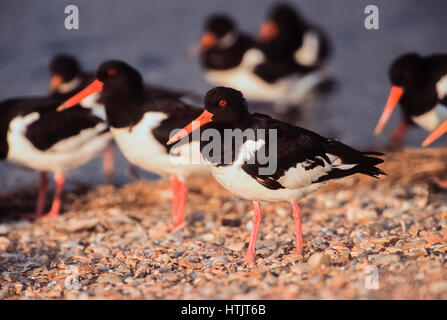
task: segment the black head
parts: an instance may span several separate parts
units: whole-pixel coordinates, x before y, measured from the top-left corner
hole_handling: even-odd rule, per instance
[[[73,56],[67,55],[56,55],[52,60],[50,64],[50,70],[51,76],[58,76],[61,78],[63,83],[68,82],[72,80],[80,74],[81,70],[80,66],[77,60]]]
[[[213,14],[206,19],[204,28],[205,32],[211,32],[219,39],[224,37],[230,33],[236,31],[236,27],[235,24],[231,18],[223,14]]]
[[[227,87],[215,87],[207,92],[204,99],[205,109],[213,115],[213,122],[231,122],[238,120],[242,118],[248,114],[248,108],[247,103],[241,92],[237,90]]]
[[[270,8],[267,18],[271,22],[278,28],[279,34],[295,33],[303,29],[305,25],[304,21],[297,11],[297,10],[288,4],[284,3],[277,3]]]
[[[392,64],[389,71],[389,75],[391,82],[393,86],[406,87],[410,86],[418,80],[420,74],[423,70],[422,64],[423,60],[421,56],[415,53],[412,53],[399,56]]]
[[[143,79],[140,73],[132,67],[124,62],[115,60],[108,61],[101,64],[97,71],[97,79],[103,82],[103,86],[102,95],[106,98],[110,96],[128,98],[134,97],[138,98],[142,96],[144,91]]]

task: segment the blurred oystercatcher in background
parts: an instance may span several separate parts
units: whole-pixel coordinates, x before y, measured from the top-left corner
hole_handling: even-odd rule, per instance
[[[97,72],[95,81],[85,89],[64,103],[58,110],[63,110],[75,105],[90,95],[101,91],[101,98],[104,102],[107,119],[112,134],[118,146],[128,161],[134,165],[148,171],[154,172],[162,176],[170,176],[173,190],[172,212],[174,221],[172,231],[183,224],[184,211],[188,190],[186,180],[190,175],[207,173],[208,169],[200,160],[199,141],[193,141],[174,148],[166,146],[170,133],[196,118],[202,110],[189,105],[174,97],[154,98],[144,88],[143,81],[140,73],[126,63],[119,61],[109,61],[101,64]]]
[[[204,99],[205,109],[201,115],[170,139],[168,143],[170,145],[188,135],[197,128],[217,130],[220,134],[218,143],[224,157],[215,158],[215,154],[208,154],[207,142],[201,141],[200,146],[203,158],[210,166],[212,174],[221,185],[239,197],[254,201],[253,227],[245,260],[254,261],[256,239],[261,220],[260,201],[276,202],[281,201],[289,201],[292,206],[295,223],[297,252],[302,253],[302,240],[301,211],[296,201],[320,188],[326,181],[360,173],[376,178],[385,173],[375,166],[384,161],[373,156],[383,155],[376,152],[361,152],[333,139],[328,139],[308,130],[275,120],[266,115],[249,113],[247,104],[241,92],[227,87],[217,87],[208,91]],[[224,130],[237,129],[254,132],[251,138],[248,134],[240,146],[233,144],[229,145],[224,143]],[[267,166],[258,159],[270,148],[270,144],[276,144],[276,154],[268,156],[271,161],[267,165],[275,164],[275,170],[267,174],[261,172]],[[258,132],[261,128],[268,131],[262,138]],[[269,132],[274,132],[276,139],[270,137]],[[230,158],[231,162],[215,161]],[[216,144],[216,140],[209,142]]]
[[[305,100],[313,89],[324,81],[325,76],[314,66],[310,67],[300,65],[294,62],[291,55],[286,59],[269,59],[262,48],[250,37],[239,31],[233,20],[225,15],[217,14],[206,18],[203,35],[199,45],[201,53],[201,62],[205,78],[210,82],[217,85],[230,86],[242,91],[248,99],[272,103],[277,109],[281,110],[285,107],[296,106]]]
[[[94,74],[83,71],[77,59],[71,55],[61,54],[54,57],[50,63],[50,95],[59,99],[66,100],[86,87],[94,80]],[[114,148],[112,142],[111,142],[104,151],[103,158],[103,167],[105,179],[107,184],[114,184]],[[106,121],[106,118],[103,104],[99,100],[99,94],[95,94],[79,102],[81,106],[89,109],[98,117]]]
[[[311,68],[317,68],[322,66],[327,60],[330,54],[330,45],[327,36],[318,28],[306,22],[296,9],[285,3],[277,3],[272,6],[267,15],[266,20],[261,27],[258,36],[260,44],[269,60],[292,60],[299,66]]]
[[[420,127],[428,131],[433,131],[447,119],[447,55],[441,54],[430,55],[423,57],[414,53],[399,56],[392,64],[389,71],[389,75],[392,86],[390,94],[385,108],[375,129],[375,135],[380,134],[388,121],[397,103],[400,103],[403,113],[403,118],[392,134],[390,144],[395,145],[400,145],[413,122]]]
[[[7,160],[20,166],[41,172],[40,179],[40,188],[36,212],[29,218],[39,218],[43,216],[48,180],[45,172],[53,172],[56,185],[54,200],[50,211],[44,216],[53,217],[59,214],[61,206],[61,196],[65,180],[64,173],[68,170],[78,167],[86,163],[103,151],[111,141],[112,137],[108,129],[107,123],[97,116],[89,109],[82,108],[78,104],[75,108],[60,113],[56,112],[58,105],[63,101],[58,98],[50,97],[36,98],[19,98],[6,100],[0,103],[0,159]]]

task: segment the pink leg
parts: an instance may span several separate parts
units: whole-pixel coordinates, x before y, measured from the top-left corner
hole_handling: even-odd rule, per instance
[[[114,183],[114,148],[112,144],[111,144],[104,150],[103,159],[103,167],[106,183],[109,184],[113,185]]]
[[[390,144],[393,145],[398,146],[402,145],[403,140],[408,131],[410,127],[409,123],[404,119],[402,119],[398,125],[394,130],[391,136],[390,140]]]
[[[55,191],[55,195],[50,212],[48,212],[45,216],[45,218],[49,218],[58,216],[61,206],[61,196],[62,192],[65,182],[65,175],[62,173],[57,173],[54,178],[56,186]]]
[[[43,215],[45,205],[47,189],[48,184],[48,180],[46,172],[40,172],[40,184],[37,203],[36,208],[36,210],[34,214],[19,214],[19,216],[33,220],[40,219]]]
[[[244,256],[244,261],[250,262],[254,262],[255,255],[256,241],[262,217],[261,207],[259,202],[257,201],[253,201],[254,210],[254,214],[252,220],[252,230],[251,232],[249,246],[245,258]]]
[[[40,185],[38,198],[35,216],[36,219],[40,218],[43,214],[44,210],[46,197],[48,182],[48,178],[46,172],[41,172],[40,175]]]
[[[301,254],[303,250],[302,239],[302,215],[301,210],[297,203],[295,202],[291,202],[292,207],[293,211],[292,215],[295,222],[296,242],[296,249],[299,255],[300,254]]]
[[[172,203],[173,225],[170,231],[173,231],[183,224],[184,216],[184,211],[188,192],[188,188],[186,183],[180,180],[176,176],[172,176],[171,178],[173,197]]]
[[[180,182],[176,176],[172,175],[171,177],[172,197],[172,209],[171,207],[172,213],[172,218],[174,224],[177,220],[178,204],[178,197],[177,197],[179,190],[179,184]]]

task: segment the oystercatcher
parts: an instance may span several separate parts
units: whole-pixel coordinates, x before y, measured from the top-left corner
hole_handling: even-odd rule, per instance
[[[61,195],[65,181],[65,172],[70,169],[76,168],[86,163],[103,151],[110,142],[112,137],[108,130],[107,123],[87,109],[77,106],[72,109],[59,113],[55,111],[63,100],[52,97],[19,98],[6,100],[0,103],[0,159],[7,160],[20,166],[41,172],[40,179],[40,188],[36,212],[31,218],[39,218],[43,216],[48,180],[45,172],[53,172],[56,185],[54,200],[50,211],[44,216],[53,217],[58,215],[61,207]]]
[[[431,55],[423,57],[414,53],[399,56],[392,64],[389,71],[389,76],[392,87],[386,106],[375,129],[375,135],[380,134],[399,101],[403,112],[403,118],[398,126],[393,132],[391,142],[399,145],[413,122],[420,127],[428,131],[432,131],[435,129],[447,119],[447,55],[439,54]]]
[[[277,3],[272,6],[267,15],[266,21],[261,27],[258,36],[260,44],[269,60],[287,60],[292,59],[296,64],[310,68],[319,68],[327,59],[330,52],[330,45],[327,36],[318,28],[307,23],[297,10],[285,3]]]
[[[118,61],[107,61],[100,65],[96,75],[96,80],[85,89],[64,103],[58,110],[63,110],[76,104],[86,97],[97,92],[101,92],[102,98],[111,132],[120,150],[130,163],[145,170],[157,173],[162,176],[171,176],[173,195],[172,210],[174,223],[172,230],[180,226],[183,222],[184,210],[188,191],[186,180],[190,175],[208,173],[207,167],[200,159],[198,140],[175,148],[165,146],[171,131],[182,126],[185,122],[193,120],[200,114],[201,110],[174,98],[154,98],[144,90],[142,77],[138,71],[124,62]]]
[[[188,135],[200,126],[203,130],[200,146],[202,157],[210,166],[212,174],[221,185],[239,197],[254,201],[253,227],[245,260],[252,261],[255,256],[255,243],[261,219],[260,201],[276,202],[281,201],[289,201],[293,209],[293,217],[295,221],[297,251],[302,253],[301,211],[297,203],[298,200],[321,187],[326,181],[360,173],[376,178],[385,173],[377,167],[384,160],[374,157],[382,154],[374,152],[361,152],[333,139],[328,139],[308,130],[273,119],[266,115],[249,113],[247,104],[241,92],[231,88],[217,87],[208,91],[204,99],[205,109],[202,114],[168,141],[170,145]],[[235,140],[227,140],[229,132],[236,132]],[[213,139],[208,144],[203,137],[205,133]],[[242,136],[237,139],[237,132]],[[270,151],[266,158],[266,150]]]
[[[260,101],[273,102],[276,107],[296,105],[303,101],[313,89],[326,79],[322,72],[312,72],[316,69],[298,65],[291,59],[280,59],[274,60],[266,59],[264,52],[255,42],[252,38],[240,32],[232,19],[224,15],[217,14],[209,17],[205,22],[204,33],[200,42],[201,62],[205,78],[210,82],[217,85],[230,86],[242,91],[247,98]]]

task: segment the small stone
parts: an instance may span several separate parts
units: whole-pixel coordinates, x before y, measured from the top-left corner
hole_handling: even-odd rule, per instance
[[[8,238],[4,237],[0,237],[0,251],[6,251],[12,247],[12,243]]]
[[[427,252],[425,248],[411,248],[407,254],[407,255],[412,258],[416,258],[418,257],[427,255]]]
[[[67,222],[67,227],[66,227],[69,232],[78,232],[82,230],[88,230],[93,229],[97,226],[99,222],[99,218],[83,219],[77,219],[73,218]]]
[[[309,267],[313,269],[318,269],[323,268],[330,265],[331,261],[331,259],[329,255],[325,253],[318,252],[316,253],[315,253],[309,258],[308,263]]]
[[[205,233],[207,234],[204,234],[201,236],[202,240],[209,242],[211,242],[215,240],[215,238],[214,234],[210,233]]]
[[[235,227],[239,227],[241,224],[241,220],[239,219],[222,219],[222,225],[224,226]]]
[[[120,278],[117,274],[109,272],[105,272],[107,273],[102,273],[98,278],[98,283],[105,284],[112,284],[116,285],[117,284],[122,283],[121,276]]]
[[[245,246],[245,243],[241,242],[237,242],[239,243],[232,243],[228,245],[226,245],[226,248],[230,250],[238,252],[243,250]]]
[[[48,255],[45,254],[45,255],[40,256],[36,261],[39,265],[44,266],[50,265],[49,264],[49,259]]]
[[[368,261],[375,265],[381,265],[386,266],[391,264],[400,262],[400,258],[398,255],[394,254],[373,254],[368,256]]]

